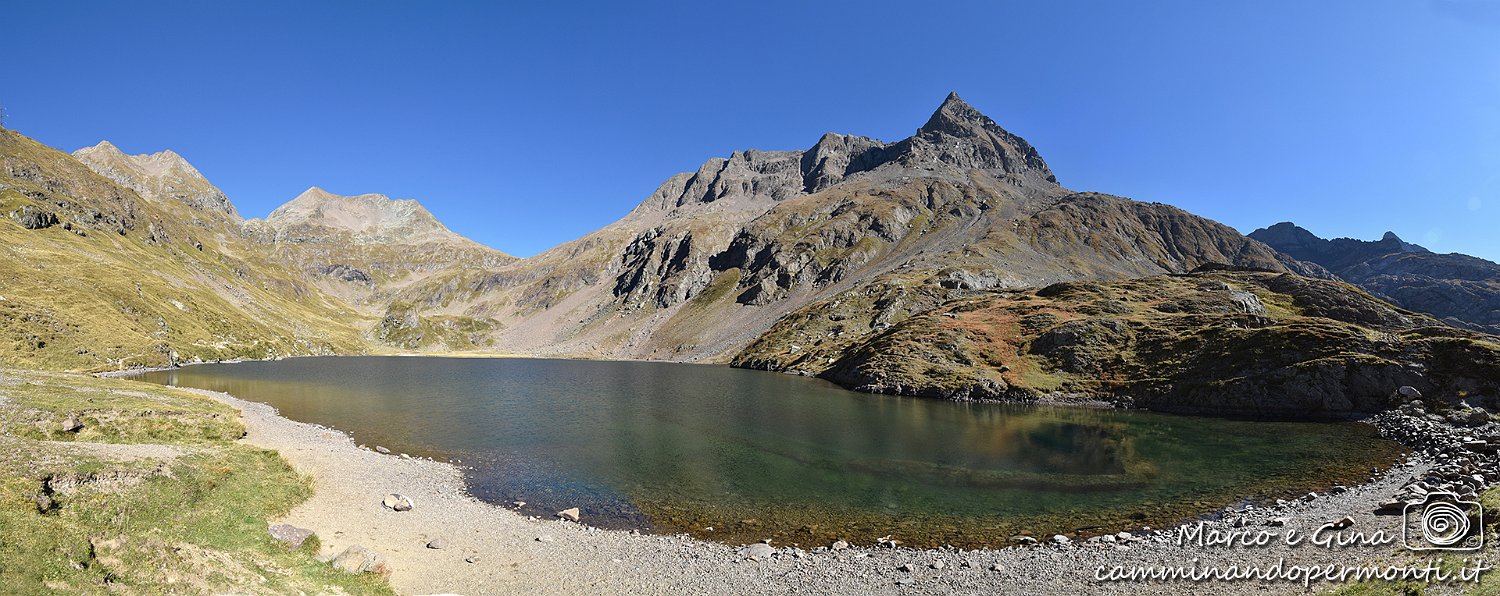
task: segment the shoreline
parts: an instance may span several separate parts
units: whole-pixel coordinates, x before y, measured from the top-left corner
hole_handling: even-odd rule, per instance
[[[1228,565],[1253,560],[1271,564],[1279,558],[1311,564],[1347,563],[1356,560],[1392,560],[1392,548],[1331,549],[1300,547],[1241,550],[1210,549],[1176,544],[1178,528],[1123,533],[1113,540],[967,550],[865,547],[798,549],[771,545],[756,551],[680,535],[660,535],[593,528],[581,523],[531,517],[469,496],[462,470],[452,463],[382,454],[360,447],[343,431],[287,419],[268,405],[202,389],[180,388],[227,403],[240,411],[248,434],[241,442],[279,452],[300,472],[313,477],[315,495],[279,521],[314,530],[321,538],[325,558],[356,544],[374,549],[388,559],[393,587],[401,593],[581,593],[605,591],[742,593],[750,591],[852,593],[897,589],[904,593],[945,593],[1021,589],[1045,593],[1071,592],[1085,586],[1094,593],[1129,594],[1158,591],[1161,583],[1101,582],[1093,578],[1096,567],[1153,565],[1209,559]],[[1373,510],[1433,466],[1415,450],[1410,459],[1342,492],[1265,507],[1243,506],[1208,513],[1219,521],[1189,522],[1218,528],[1297,529],[1307,532],[1348,515],[1362,532],[1399,532],[1395,518],[1373,516]],[[1303,585],[1248,582],[1190,584],[1209,593],[1301,593]],[[395,512],[381,506],[382,497],[399,492],[415,500],[413,511]],[[428,542],[441,537],[451,545],[443,549],[427,548]]]
[[[353,358],[366,357],[443,358],[484,360],[517,359],[568,361],[632,362],[727,367],[733,369],[778,374],[817,380],[852,393],[908,399],[934,400],[974,404],[998,404],[1037,407],[1058,407],[1092,409],[1116,409],[1174,416],[1201,417],[1249,421],[1329,423],[1358,423],[1367,421],[1378,414],[1358,411],[1342,412],[1319,417],[1299,417],[1260,415],[1241,412],[1206,412],[1159,410],[1135,407],[1106,396],[1083,393],[1047,392],[1028,400],[969,398],[956,399],[941,397],[866,390],[844,386],[821,377],[794,371],[736,367],[726,362],[597,357],[593,356],[539,355],[520,353],[486,352],[389,352],[391,353],[297,355],[272,358],[190,362],[166,367],[145,367],[83,373],[102,378],[129,378],[152,372],[165,372],[199,365],[278,361],[307,358]]]
[[[234,364],[252,362],[272,362],[292,359],[313,358],[348,358],[367,357],[440,358],[488,360],[497,359],[521,359],[577,361],[633,362],[733,367],[726,362],[665,360],[661,359],[613,358],[588,356],[540,355],[520,353],[492,352],[391,352],[387,353],[345,354],[309,354],[263,358],[249,358],[226,360],[185,362],[172,366],[142,367],[89,372],[85,371],[71,371],[101,378],[127,378],[152,372],[165,372],[194,366],[218,364]],[[800,376],[795,373],[780,371],[762,371]]]

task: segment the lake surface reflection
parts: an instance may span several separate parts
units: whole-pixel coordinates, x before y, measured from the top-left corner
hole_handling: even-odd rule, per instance
[[[142,375],[141,380],[222,391],[275,406],[287,417],[350,431],[359,442],[409,453],[463,460],[473,495],[500,504],[526,500],[528,513],[543,515],[578,505],[590,525],[682,532],[736,543],[776,537],[778,544],[820,545],[836,538],[865,543],[890,534],[910,545],[1004,546],[1012,535],[1115,531],[1182,520],[1246,498],[1270,498],[1359,481],[1373,465],[1389,464],[1401,449],[1360,424],[1250,422],[1115,410],[970,404],[854,393],[815,379],[707,365],[565,360],[390,357],[328,357],[196,366]]]

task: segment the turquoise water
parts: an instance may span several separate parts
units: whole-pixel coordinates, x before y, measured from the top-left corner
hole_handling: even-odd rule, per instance
[[[1236,421],[1117,410],[960,403],[855,393],[815,379],[707,365],[566,360],[385,357],[329,357],[197,366],[145,374],[141,380],[222,391],[275,406],[289,418],[350,431],[359,443],[442,459],[462,459],[473,495],[495,503],[527,502],[526,512],[543,515],[577,505],[592,526],[680,531],[731,542],[778,538],[778,544],[820,545],[833,538],[868,543],[890,534],[910,545],[1000,545],[1016,534],[1085,534],[1179,521],[1240,500],[1304,493],[1367,476],[1370,466],[1388,463],[1400,449],[1364,425]]]

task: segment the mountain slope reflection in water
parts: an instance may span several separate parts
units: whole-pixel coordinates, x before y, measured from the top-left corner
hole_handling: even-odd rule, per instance
[[[197,366],[142,375],[142,380],[216,390],[273,405],[289,418],[349,430],[360,443],[465,462],[472,494],[493,503],[528,502],[527,512],[542,515],[577,505],[590,525],[679,531],[730,542],[777,538],[779,544],[817,545],[835,538],[867,543],[890,534],[910,545],[1004,545],[1012,535],[1113,531],[1186,519],[1238,500],[1300,493],[1358,481],[1372,465],[1390,463],[1400,447],[1378,438],[1367,425],[1231,421],[1116,410],[971,404],[853,393],[819,380],[709,365],[565,360],[386,357],[337,357]]]

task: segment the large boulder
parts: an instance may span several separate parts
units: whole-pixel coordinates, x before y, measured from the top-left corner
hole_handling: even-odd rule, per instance
[[[312,530],[282,523],[269,526],[268,532],[271,537],[293,549],[301,548],[308,538],[315,534]]]
[[[28,205],[23,207],[19,212],[13,214],[22,227],[33,230],[47,228],[57,224],[58,220],[57,216],[50,212],[38,209],[35,207]]]

